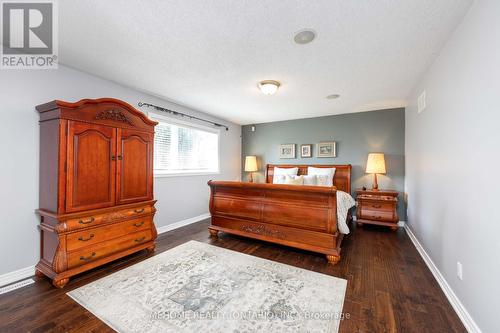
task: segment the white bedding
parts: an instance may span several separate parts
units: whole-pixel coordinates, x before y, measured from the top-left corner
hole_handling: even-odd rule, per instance
[[[339,232],[343,234],[349,234],[350,231],[348,227],[346,222],[348,210],[355,205],[355,201],[353,197],[349,194],[345,192],[341,191],[336,191],[337,199],[337,224]]]

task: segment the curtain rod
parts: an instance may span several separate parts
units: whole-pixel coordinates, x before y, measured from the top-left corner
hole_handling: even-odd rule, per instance
[[[153,108],[156,110],[172,114],[178,116],[184,117],[188,117],[189,119],[193,119],[208,123],[213,125],[217,127],[222,127],[226,129],[227,132],[229,129],[229,127],[221,124],[193,116],[179,112],[168,109],[155,105],[148,103],[143,102],[139,102],[138,105],[140,107],[144,106]]]

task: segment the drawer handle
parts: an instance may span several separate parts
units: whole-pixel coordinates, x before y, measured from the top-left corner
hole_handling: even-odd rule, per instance
[[[90,234],[88,238],[83,238],[83,236],[81,236],[77,239],[80,241],[87,241],[91,240],[94,236],[94,234]]]
[[[133,240],[138,243],[139,243],[144,241],[146,237],[144,236],[140,238]]]
[[[81,261],[88,261],[95,257],[96,255],[96,254],[94,251],[90,256],[86,257],[82,256],[80,258]]]
[[[379,216],[372,216],[372,218],[376,219],[380,219],[383,217]]]
[[[144,212],[144,208],[140,208],[142,209],[134,209],[135,214],[136,213],[140,213]]]
[[[89,224],[93,222],[94,222],[95,218],[94,220],[94,217],[91,217],[90,219],[86,221],[82,220],[79,220],[79,223],[82,224]]]
[[[375,205],[372,205],[373,208],[379,208],[383,207],[379,204]]]
[[[135,228],[136,227],[139,227],[143,225],[144,225],[144,223],[146,222],[142,221],[139,223],[134,223]]]

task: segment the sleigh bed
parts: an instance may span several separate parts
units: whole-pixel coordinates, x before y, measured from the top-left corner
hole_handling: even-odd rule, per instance
[[[208,181],[211,190],[210,201],[211,224],[209,228],[210,233],[213,237],[217,237],[218,232],[224,232],[280,244],[325,254],[327,259],[330,263],[335,264],[340,260],[341,243],[344,235],[339,232],[337,222],[337,190],[350,193],[350,187],[351,165],[274,165],[268,164],[266,170],[266,183],[255,183],[224,181]],[[320,168],[336,168],[332,187],[272,184],[275,167],[286,168],[298,167],[298,175],[307,175],[308,166]],[[350,219],[350,215],[344,218]]]

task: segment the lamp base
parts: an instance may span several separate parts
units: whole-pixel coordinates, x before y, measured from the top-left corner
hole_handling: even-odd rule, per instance
[[[253,172],[250,172],[249,175],[249,182],[251,183],[255,182],[253,180]]]
[[[374,191],[378,191],[378,188],[377,175],[378,174],[374,173],[374,179],[372,187],[373,192]]]

